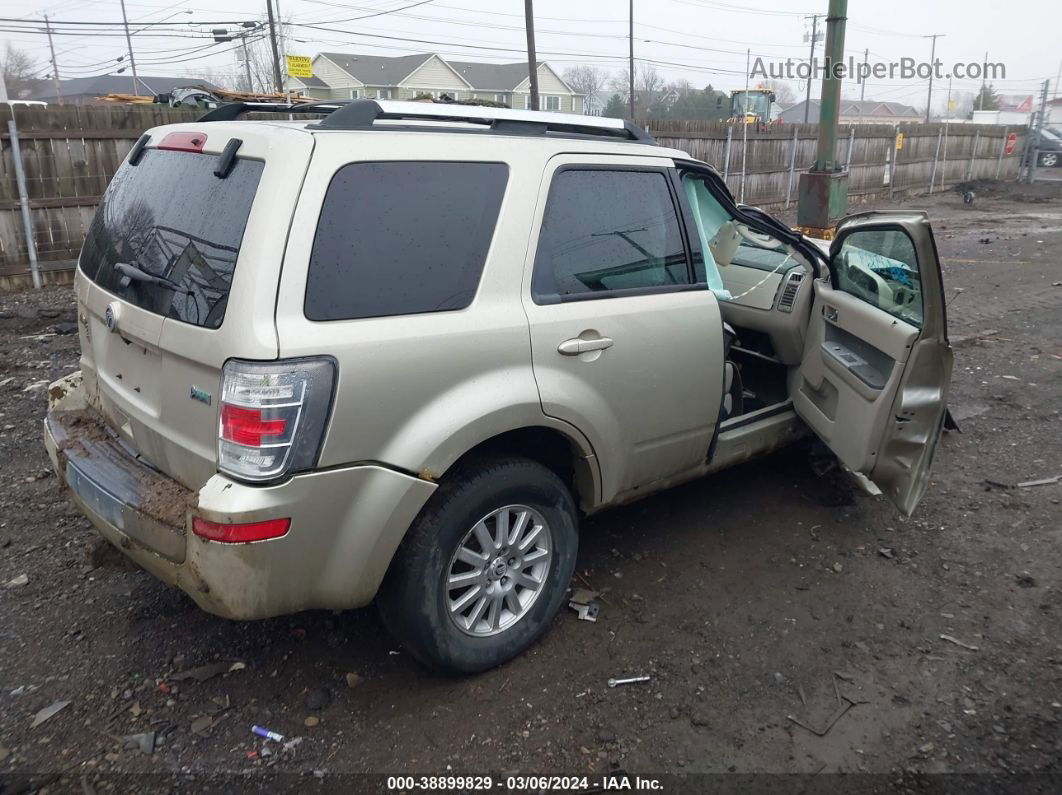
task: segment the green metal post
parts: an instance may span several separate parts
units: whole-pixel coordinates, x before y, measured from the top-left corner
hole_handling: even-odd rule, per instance
[[[834,224],[847,212],[848,188],[848,174],[838,167],[836,153],[842,70],[844,66],[844,47],[847,0],[829,0],[825,52],[825,71],[822,82],[816,161],[809,172],[800,175],[797,223],[810,234],[830,238]]]

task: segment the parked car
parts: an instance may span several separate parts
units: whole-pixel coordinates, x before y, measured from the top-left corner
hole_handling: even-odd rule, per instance
[[[1062,135],[1056,128],[1044,127],[1039,134],[1033,133],[1034,140],[1032,144],[1038,152],[1039,165],[1047,167],[1057,167],[1062,161]]]
[[[616,119],[445,105],[364,100],[316,106],[323,120],[265,121],[235,121],[242,105],[223,106],[196,122],[158,127],[140,137],[108,188],[83,246],[76,277],[82,370],[52,385],[44,438],[57,473],[102,535],[136,562],[216,615],[249,620],[314,608],[350,609],[376,601],[387,627],[418,660],[442,669],[471,673],[499,665],[537,640],[563,603],[575,565],[581,517],[738,464],[814,433],[852,470],[868,476],[907,515],[923,496],[942,425],[951,367],[940,267],[928,218],[917,211],[861,213],[844,218],[828,251],[757,209],[736,205],[716,170]]]

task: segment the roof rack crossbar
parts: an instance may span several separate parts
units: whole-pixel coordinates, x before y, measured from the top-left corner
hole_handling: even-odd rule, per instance
[[[526,135],[543,135],[549,133],[601,137],[655,144],[655,140],[648,132],[629,121],[605,117],[585,116],[571,113],[528,111],[453,103],[360,100],[330,100],[300,104],[239,102],[222,105],[206,113],[198,121],[230,121],[250,112],[281,113],[307,113],[326,114],[325,118],[311,126],[324,130],[370,130],[377,120],[419,120],[483,124],[493,132]]]

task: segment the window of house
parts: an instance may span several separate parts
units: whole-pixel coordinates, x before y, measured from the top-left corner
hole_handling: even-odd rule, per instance
[[[544,303],[573,296],[586,296],[602,292],[687,285],[693,282],[681,233],[675,205],[665,174],[661,171],[586,169],[566,169],[555,174],[550,188],[540,233],[532,281],[532,296]]]
[[[311,253],[304,305],[305,316],[311,320],[324,321],[458,310],[469,306],[475,294],[493,236],[508,176],[508,166],[499,163],[403,161],[354,163],[343,167],[333,177],[324,200]]]
[[[543,97],[543,109],[549,111],[560,111],[560,96],[552,95]]]
[[[506,94],[502,93],[497,93],[499,94],[495,94],[494,100],[496,103],[509,105],[508,99]]]
[[[381,88],[378,92],[378,99],[384,99],[389,100],[393,98],[393,90],[389,88]]]
[[[350,94],[350,99],[356,99],[360,98],[360,89],[351,89]]]

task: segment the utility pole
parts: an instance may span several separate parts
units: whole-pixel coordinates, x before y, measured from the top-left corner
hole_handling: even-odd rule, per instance
[[[843,70],[845,29],[847,17],[847,0],[829,0],[825,46],[824,69],[821,94],[816,161],[811,170],[800,175],[797,223],[799,228],[812,236],[830,238],[835,224],[847,212],[848,194],[848,173],[837,167],[835,155],[841,90],[841,76],[837,70]]]
[[[811,95],[811,91],[814,75],[814,57],[817,34],[817,21],[820,15],[814,15],[811,17],[813,21],[809,61],[809,71],[806,95],[804,117],[804,124],[809,123],[809,112]]]
[[[869,55],[869,49],[865,48],[864,61],[863,77],[861,81],[860,98],[859,117],[862,122],[863,114],[863,104],[865,95],[866,77],[868,73],[868,68],[867,70]]]
[[[630,119],[633,121],[635,117],[635,78],[634,53],[634,0],[630,0],[629,7],[629,111]]]
[[[121,8],[123,16],[123,23],[131,67],[133,84],[133,96],[138,95],[138,79],[128,22],[125,5],[125,0],[120,0]]]
[[[44,18],[46,25],[46,29],[51,56],[52,71],[55,90],[56,90],[57,101],[60,106],[63,105],[61,87],[50,24],[48,19],[48,15],[44,13]]]
[[[534,23],[533,0],[524,0],[525,16],[525,28],[527,44],[529,79],[529,110],[540,110],[537,69],[537,59],[534,30]]]
[[[249,57],[249,52],[247,44],[247,38],[248,32],[245,31],[241,36],[241,41],[244,58],[244,62],[247,82],[247,90],[250,94],[254,92],[254,88]]]
[[[275,92],[279,93],[283,93],[283,85],[282,81],[275,19],[273,9],[272,0],[266,0],[269,31],[272,60],[272,64],[274,87]]]
[[[931,67],[928,88],[927,106],[926,110],[925,121],[928,124],[930,120],[933,86],[933,79],[936,68],[935,63],[935,48],[937,38],[944,36],[946,34],[929,34],[921,37],[932,39],[930,63]]]

